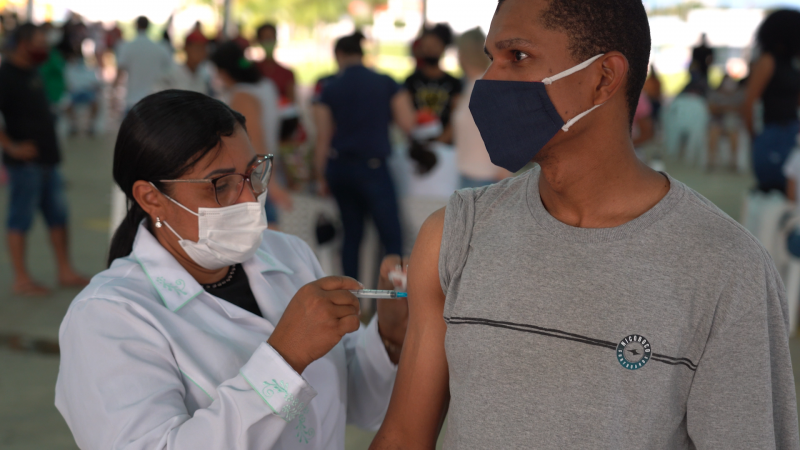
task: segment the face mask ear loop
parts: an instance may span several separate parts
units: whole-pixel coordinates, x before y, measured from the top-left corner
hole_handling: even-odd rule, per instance
[[[551,85],[553,82],[571,75],[586,68],[604,55],[605,54],[600,54],[570,69],[564,71],[551,77],[546,78],[541,81],[546,85]]]
[[[160,193],[175,204],[192,214],[199,217],[199,214],[194,212],[162,192],[151,182],[149,182],[154,188],[155,189]]]
[[[596,109],[603,105],[604,104],[599,104],[601,105],[597,105],[590,109],[578,115],[566,123],[562,128],[563,131],[566,132],[577,122],[584,117]]]
[[[181,242],[183,239],[167,222],[162,220],[161,223],[163,223]]]

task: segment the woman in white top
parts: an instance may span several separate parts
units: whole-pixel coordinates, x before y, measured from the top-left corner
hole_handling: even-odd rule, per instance
[[[73,300],[60,329],[61,363],[56,389],[56,403],[81,449],[344,449],[345,422],[377,430],[387,409],[405,329],[406,307],[404,301],[379,302],[378,315],[366,328],[360,327],[358,301],[348,290],[359,289],[359,283],[348,278],[324,276],[315,256],[299,238],[267,230],[263,204],[271,169],[271,155],[258,155],[247,134],[244,117],[218,101],[198,93],[170,90],[146,97],[124,118],[115,147],[114,179],[127,196],[131,208],[113,238],[109,259],[110,268],[94,277],[90,285]],[[384,277],[397,261],[393,259],[382,267]]]
[[[223,98],[230,107],[244,115],[249,124],[248,133],[251,137],[253,145],[259,154],[278,153],[280,125],[279,102],[279,93],[273,82],[267,78],[262,78],[260,71],[253,62],[245,58],[243,49],[233,40],[219,46],[211,56],[210,60],[215,65],[218,81],[224,90]],[[274,178],[270,185],[270,195],[266,203],[267,217],[276,226],[278,221],[278,215],[272,203],[285,210],[291,210],[292,202],[290,195]]]
[[[466,78],[461,98],[466,100],[458,103],[453,114],[453,129],[457,163],[461,180],[461,188],[475,188],[492,184],[509,176],[509,172],[492,164],[484,143],[469,108],[469,100],[476,80],[481,78],[488,67],[490,62],[484,51],[485,36],[479,27],[466,32],[459,38],[458,47],[459,61]]]

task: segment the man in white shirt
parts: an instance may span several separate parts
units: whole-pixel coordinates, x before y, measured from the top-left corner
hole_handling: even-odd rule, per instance
[[[174,89],[186,90],[204,94],[211,95],[211,77],[207,61],[208,55],[208,40],[200,31],[196,30],[186,36],[184,48],[186,59],[185,64],[175,65],[164,80],[159,86],[157,90]]]
[[[129,110],[140,100],[153,92],[154,88],[170,70],[173,63],[170,55],[163,45],[156,44],[147,37],[147,32],[150,22],[146,17],[141,16],[136,19],[137,35],[135,39],[121,46],[117,59],[118,71],[115,85],[120,85],[123,73],[127,74],[127,89],[125,101],[125,111]]]

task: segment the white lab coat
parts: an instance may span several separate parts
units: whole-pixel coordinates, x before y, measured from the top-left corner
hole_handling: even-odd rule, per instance
[[[386,412],[396,372],[381,341],[375,318],[367,327],[348,335],[325,356],[308,366],[301,377],[266,342],[298,288],[325,275],[313,253],[299,238],[267,230],[257,255],[243,264],[263,318],[207,293],[143,226],[139,228],[131,256],[116,260],[109,269],[101,273],[73,301],[60,328],[61,363],[56,389],[56,403],[81,449],[343,449],[346,422],[374,430],[379,427]]]

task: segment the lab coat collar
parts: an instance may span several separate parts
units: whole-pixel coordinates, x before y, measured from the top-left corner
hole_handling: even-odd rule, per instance
[[[169,310],[176,312],[196,297],[204,292],[203,288],[177,261],[157,240],[142,223],[139,227],[133,246],[132,256],[140,265],[151,283],[157,291],[163,303]],[[291,275],[294,271],[278,260],[262,246],[257,252],[255,256],[243,264],[249,272],[259,272],[263,274],[272,271],[282,272]]]
[[[256,252],[255,256],[243,264],[249,269],[251,269],[256,272],[264,273],[274,271],[281,272],[290,275],[295,274],[293,270],[281,262],[262,245]]]

